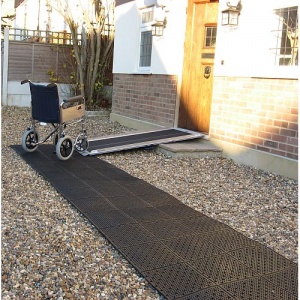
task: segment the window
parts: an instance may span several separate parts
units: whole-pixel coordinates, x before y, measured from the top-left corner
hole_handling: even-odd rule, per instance
[[[217,27],[215,26],[213,27],[206,27],[205,38],[205,47],[212,47],[214,48],[216,44]]]
[[[149,10],[146,10],[142,12],[142,24],[148,23],[153,21],[153,9]]]
[[[154,18],[154,7],[149,7],[142,10],[141,13],[140,35],[140,43],[139,64],[139,68],[142,69],[147,69],[151,66],[152,44],[152,33],[151,26],[153,22]]]
[[[275,10],[275,14],[277,18],[277,22],[278,26],[276,30],[273,31],[275,35],[276,45],[272,50],[274,51],[276,60],[276,65],[281,65],[288,66],[286,65],[294,66],[298,65],[298,7],[292,7],[277,9]]]
[[[149,67],[151,64],[152,43],[152,32],[150,31],[143,31],[145,32],[141,32],[140,52],[140,61],[139,66],[142,67]]]

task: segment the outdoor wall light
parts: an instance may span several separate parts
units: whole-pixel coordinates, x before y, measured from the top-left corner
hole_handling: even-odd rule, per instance
[[[165,29],[166,27],[167,21],[166,16],[163,21],[161,21],[155,20],[157,21],[153,24],[152,25],[152,36],[163,36],[164,27]]]
[[[227,2],[228,9],[222,11],[222,26],[230,25],[237,26],[238,24],[238,18],[242,9],[242,7],[241,0],[240,0],[236,6],[230,5],[230,2]]]

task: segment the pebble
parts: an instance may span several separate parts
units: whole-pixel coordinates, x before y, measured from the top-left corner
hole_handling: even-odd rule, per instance
[[[2,111],[2,285],[2,299],[117,299],[160,300],[164,299],[106,240],[86,218],[70,204],[46,181],[20,158],[9,146],[20,143],[22,133],[28,127],[31,113],[29,108],[11,107],[3,106]],[[171,158],[151,150],[134,150],[98,156],[134,176],[142,179],[174,196],[187,205],[230,226],[247,236],[266,245],[294,262],[298,262],[297,247],[298,229],[298,181],[238,164],[224,158]],[[90,138],[121,133],[131,130],[104,117],[87,117],[86,128]],[[76,136],[79,128],[70,128],[70,132]],[[41,129],[40,135],[47,131],[47,126]]]

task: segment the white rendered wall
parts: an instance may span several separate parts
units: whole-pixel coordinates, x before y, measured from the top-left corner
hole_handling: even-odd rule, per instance
[[[114,48],[113,69],[113,73],[132,73],[136,69],[136,65],[135,61],[138,54],[138,36],[137,31],[139,27],[139,21],[138,12],[135,1],[131,1],[123,5],[117,6],[115,9],[115,33]]]
[[[37,30],[39,24],[39,30],[45,30],[48,22],[48,14],[46,4],[46,0],[28,0],[19,5],[16,9],[16,17],[14,25],[14,28],[34,30]],[[50,31],[58,31],[69,30],[64,21],[63,16],[59,12],[52,8],[51,17],[51,26]],[[56,5],[53,1],[51,5]],[[39,1],[40,3],[40,13],[39,10]]]
[[[250,0],[242,0],[243,7],[239,18],[239,22],[238,26],[231,27],[221,25],[221,11],[227,8],[227,0],[220,0],[219,5],[219,17],[217,38],[214,76],[250,77],[283,78],[298,78],[299,74],[299,66],[275,66],[275,57],[272,52],[271,48],[276,46],[273,29],[274,31],[278,25],[278,20],[274,14],[274,9],[285,7],[298,6],[299,0],[274,0],[270,1]],[[238,1],[234,0],[230,3],[235,6]]]
[[[183,62],[184,44],[185,34],[187,1],[169,0],[166,9],[167,24],[162,37],[153,37],[151,69],[147,73],[159,74],[176,75],[181,73]],[[114,56],[113,73],[123,73],[127,74],[144,73],[138,68],[139,58],[140,23],[140,12],[143,7],[155,4],[157,12],[162,9],[156,5],[156,0],[146,0],[142,1],[138,0],[129,2],[123,5],[117,6],[115,10],[115,21],[116,31],[114,49]]]
[[[271,48],[276,46],[273,30],[277,28],[278,20],[274,13],[274,9],[299,5],[298,0],[278,0],[261,2],[260,0],[242,0],[243,7],[239,19],[239,25],[234,27],[221,26],[222,10],[226,9],[228,0],[219,0],[219,16],[216,50],[214,76],[254,77],[279,78],[299,78],[299,70],[298,66],[275,66],[275,57]],[[163,37],[153,37],[151,69],[147,73],[176,75],[181,73],[183,63],[187,0],[183,1],[169,0],[166,14],[168,22]],[[138,66],[139,57],[140,21],[140,10],[143,6],[156,5],[156,0],[137,0],[116,7],[115,13],[116,29],[113,73],[142,73]],[[231,4],[236,5],[239,0],[231,0]]]
[[[52,7],[51,12],[46,11],[48,8],[46,4],[48,0],[26,0],[16,8],[16,17],[14,25],[15,28],[34,30],[37,30],[39,24],[39,30],[47,30],[48,21],[49,17],[51,21],[50,31],[61,31],[65,30],[70,31],[66,23],[62,14],[66,10],[66,14],[70,14],[77,24],[78,22],[79,29],[81,29],[85,21],[85,16],[82,14],[90,14],[89,19],[93,21],[93,11],[91,1],[81,0],[49,1]],[[111,4],[112,0],[102,1],[102,5],[107,9]],[[58,12],[61,11],[62,13]]]

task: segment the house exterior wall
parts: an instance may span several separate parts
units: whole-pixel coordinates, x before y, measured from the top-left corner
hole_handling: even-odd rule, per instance
[[[214,81],[210,131],[210,140],[223,149],[223,155],[232,158],[236,161],[298,179],[298,98],[299,92],[298,88],[299,66],[279,66],[276,62],[276,57],[274,51],[278,26],[278,17],[273,11],[277,9],[298,6],[298,2],[294,0],[283,1],[279,0],[264,2],[263,6],[259,0],[242,1],[243,8],[239,17],[239,24],[235,27],[221,26],[221,11],[227,8],[227,0],[219,0],[219,7],[220,12],[219,19],[214,72]]]
[[[31,30],[54,31],[65,31],[70,32],[69,28],[65,20],[65,17],[72,16],[78,25],[80,31],[86,21],[93,17],[84,14],[89,14],[92,10],[93,5],[91,1],[73,0],[58,1],[42,0],[19,0],[15,2],[16,16],[14,24],[14,28]],[[110,4],[111,5],[111,0],[102,1],[102,5],[106,10]]]
[[[113,73],[134,74],[153,74],[176,75],[180,74],[182,69],[184,49],[186,10],[187,0],[181,1],[173,1],[169,11],[166,12],[167,22],[167,26],[162,37],[153,37],[151,68],[146,70],[139,67],[139,52],[140,34],[141,10],[146,7],[153,5],[155,6],[155,16],[161,12],[162,8],[156,5],[157,0],[138,0],[134,1],[128,1],[124,4],[116,6],[115,11],[115,29],[114,56]]]
[[[16,8],[16,16],[13,28],[34,30],[38,30],[61,31],[66,30],[69,32],[68,26],[66,24],[63,17],[59,12],[54,9],[50,9],[50,7],[47,7],[47,0],[38,0],[40,1],[32,0],[26,0],[22,1],[17,1],[15,6]],[[50,4],[55,5],[53,2]]]
[[[218,28],[216,50],[214,62],[214,79],[209,139],[222,148],[225,156],[233,158],[238,162],[247,164],[294,178],[298,178],[298,89],[299,65],[279,66],[274,49],[276,45],[276,31],[278,27],[278,17],[274,10],[299,5],[297,0],[281,0],[267,1],[262,4],[260,0],[243,0],[238,26],[230,27],[222,26],[222,11],[227,8],[228,0],[219,0]],[[173,123],[177,124],[182,67],[184,54],[184,31],[186,19],[185,13],[188,1],[173,1],[169,0],[168,21],[177,9],[184,13],[176,15],[176,22],[167,25],[166,36],[162,39],[155,38],[153,43],[154,55],[149,73],[167,76],[176,76],[177,88],[176,102],[174,106]],[[139,12],[138,4],[145,1],[131,1],[119,0],[119,6],[117,6],[115,56],[113,73],[121,75],[138,73],[137,62],[139,46]],[[123,111],[114,104],[115,98],[120,108],[126,101],[126,95],[120,96],[124,91],[121,86],[117,85],[118,91],[114,91],[112,117],[116,113],[120,115],[129,116],[128,112]],[[146,118],[138,108],[133,109],[130,113],[130,118],[138,121],[145,120],[154,124],[155,120],[150,116],[156,113],[153,106]],[[176,31],[171,34],[173,25],[179,33],[178,38],[164,44]],[[157,86],[148,80],[148,93],[155,92]],[[172,124],[171,120],[167,120],[163,125]],[[137,28],[128,35],[129,28]],[[232,1],[230,5],[236,5],[238,1]],[[175,66],[170,62],[175,60]]]
[[[233,77],[239,77],[243,78],[247,77],[268,78],[289,78],[298,79],[299,75],[299,70],[298,66],[280,66],[276,65],[276,57],[275,52],[277,37],[280,33],[277,32],[279,25],[279,17],[274,12],[274,10],[287,7],[299,6],[299,1],[295,0],[278,0],[262,2],[258,0],[242,0],[242,9],[238,21],[238,26],[222,26],[222,10],[227,8],[227,0],[219,0],[219,14],[214,71],[214,76]]]
[[[145,123],[153,123],[156,125],[164,127],[173,127],[174,121],[177,87],[177,76],[173,75],[143,75],[121,74],[114,74],[114,81],[113,89],[114,93],[112,107],[113,114],[116,118],[117,115],[136,120]]]
[[[210,138],[218,140],[280,156],[291,159],[298,160],[298,99],[297,95],[298,85],[298,81],[293,79],[272,79],[256,78],[224,77],[216,77],[214,87],[214,96],[211,117],[211,125]]]
[[[227,8],[228,0],[219,0],[218,30],[214,66],[214,80],[209,139],[223,149],[224,156],[233,158],[238,162],[297,178],[298,160],[298,87],[299,66],[276,66],[276,57],[273,49],[276,45],[275,31],[278,27],[278,16],[274,13],[275,9],[298,6],[298,0],[281,0],[267,1],[262,4],[260,0],[243,0],[238,26],[228,27],[222,25],[222,11]],[[184,52],[184,44],[187,1],[168,0],[167,26],[163,38],[153,37],[153,55],[150,68],[145,76],[138,68],[139,46],[139,26],[140,10],[143,6],[156,5],[156,0],[138,0],[134,1],[118,0],[116,10],[116,30],[114,60],[114,84],[112,118],[125,124],[130,118],[132,127],[139,128],[143,121],[156,125],[166,126],[178,123],[179,94],[180,90]],[[167,102],[170,112],[165,120],[157,118],[158,107]],[[170,98],[157,100],[157,96],[167,89],[170,82],[175,83]],[[236,5],[238,1],[231,1],[230,5]],[[174,101],[173,105],[167,101]]]
[[[113,68],[114,78],[113,91],[112,110],[111,119],[136,128],[162,127],[160,126],[173,127],[176,119],[177,109],[177,101],[181,70],[183,64],[185,27],[186,9],[187,1],[173,1],[172,5],[166,9],[167,24],[162,37],[153,37],[152,44],[152,48],[151,67],[146,70],[139,67],[139,54],[141,11],[144,7],[155,6],[155,15],[161,12],[162,8],[158,6],[156,0],[123,1],[119,0],[115,9],[115,35]],[[138,30],[131,30],[134,28]]]

